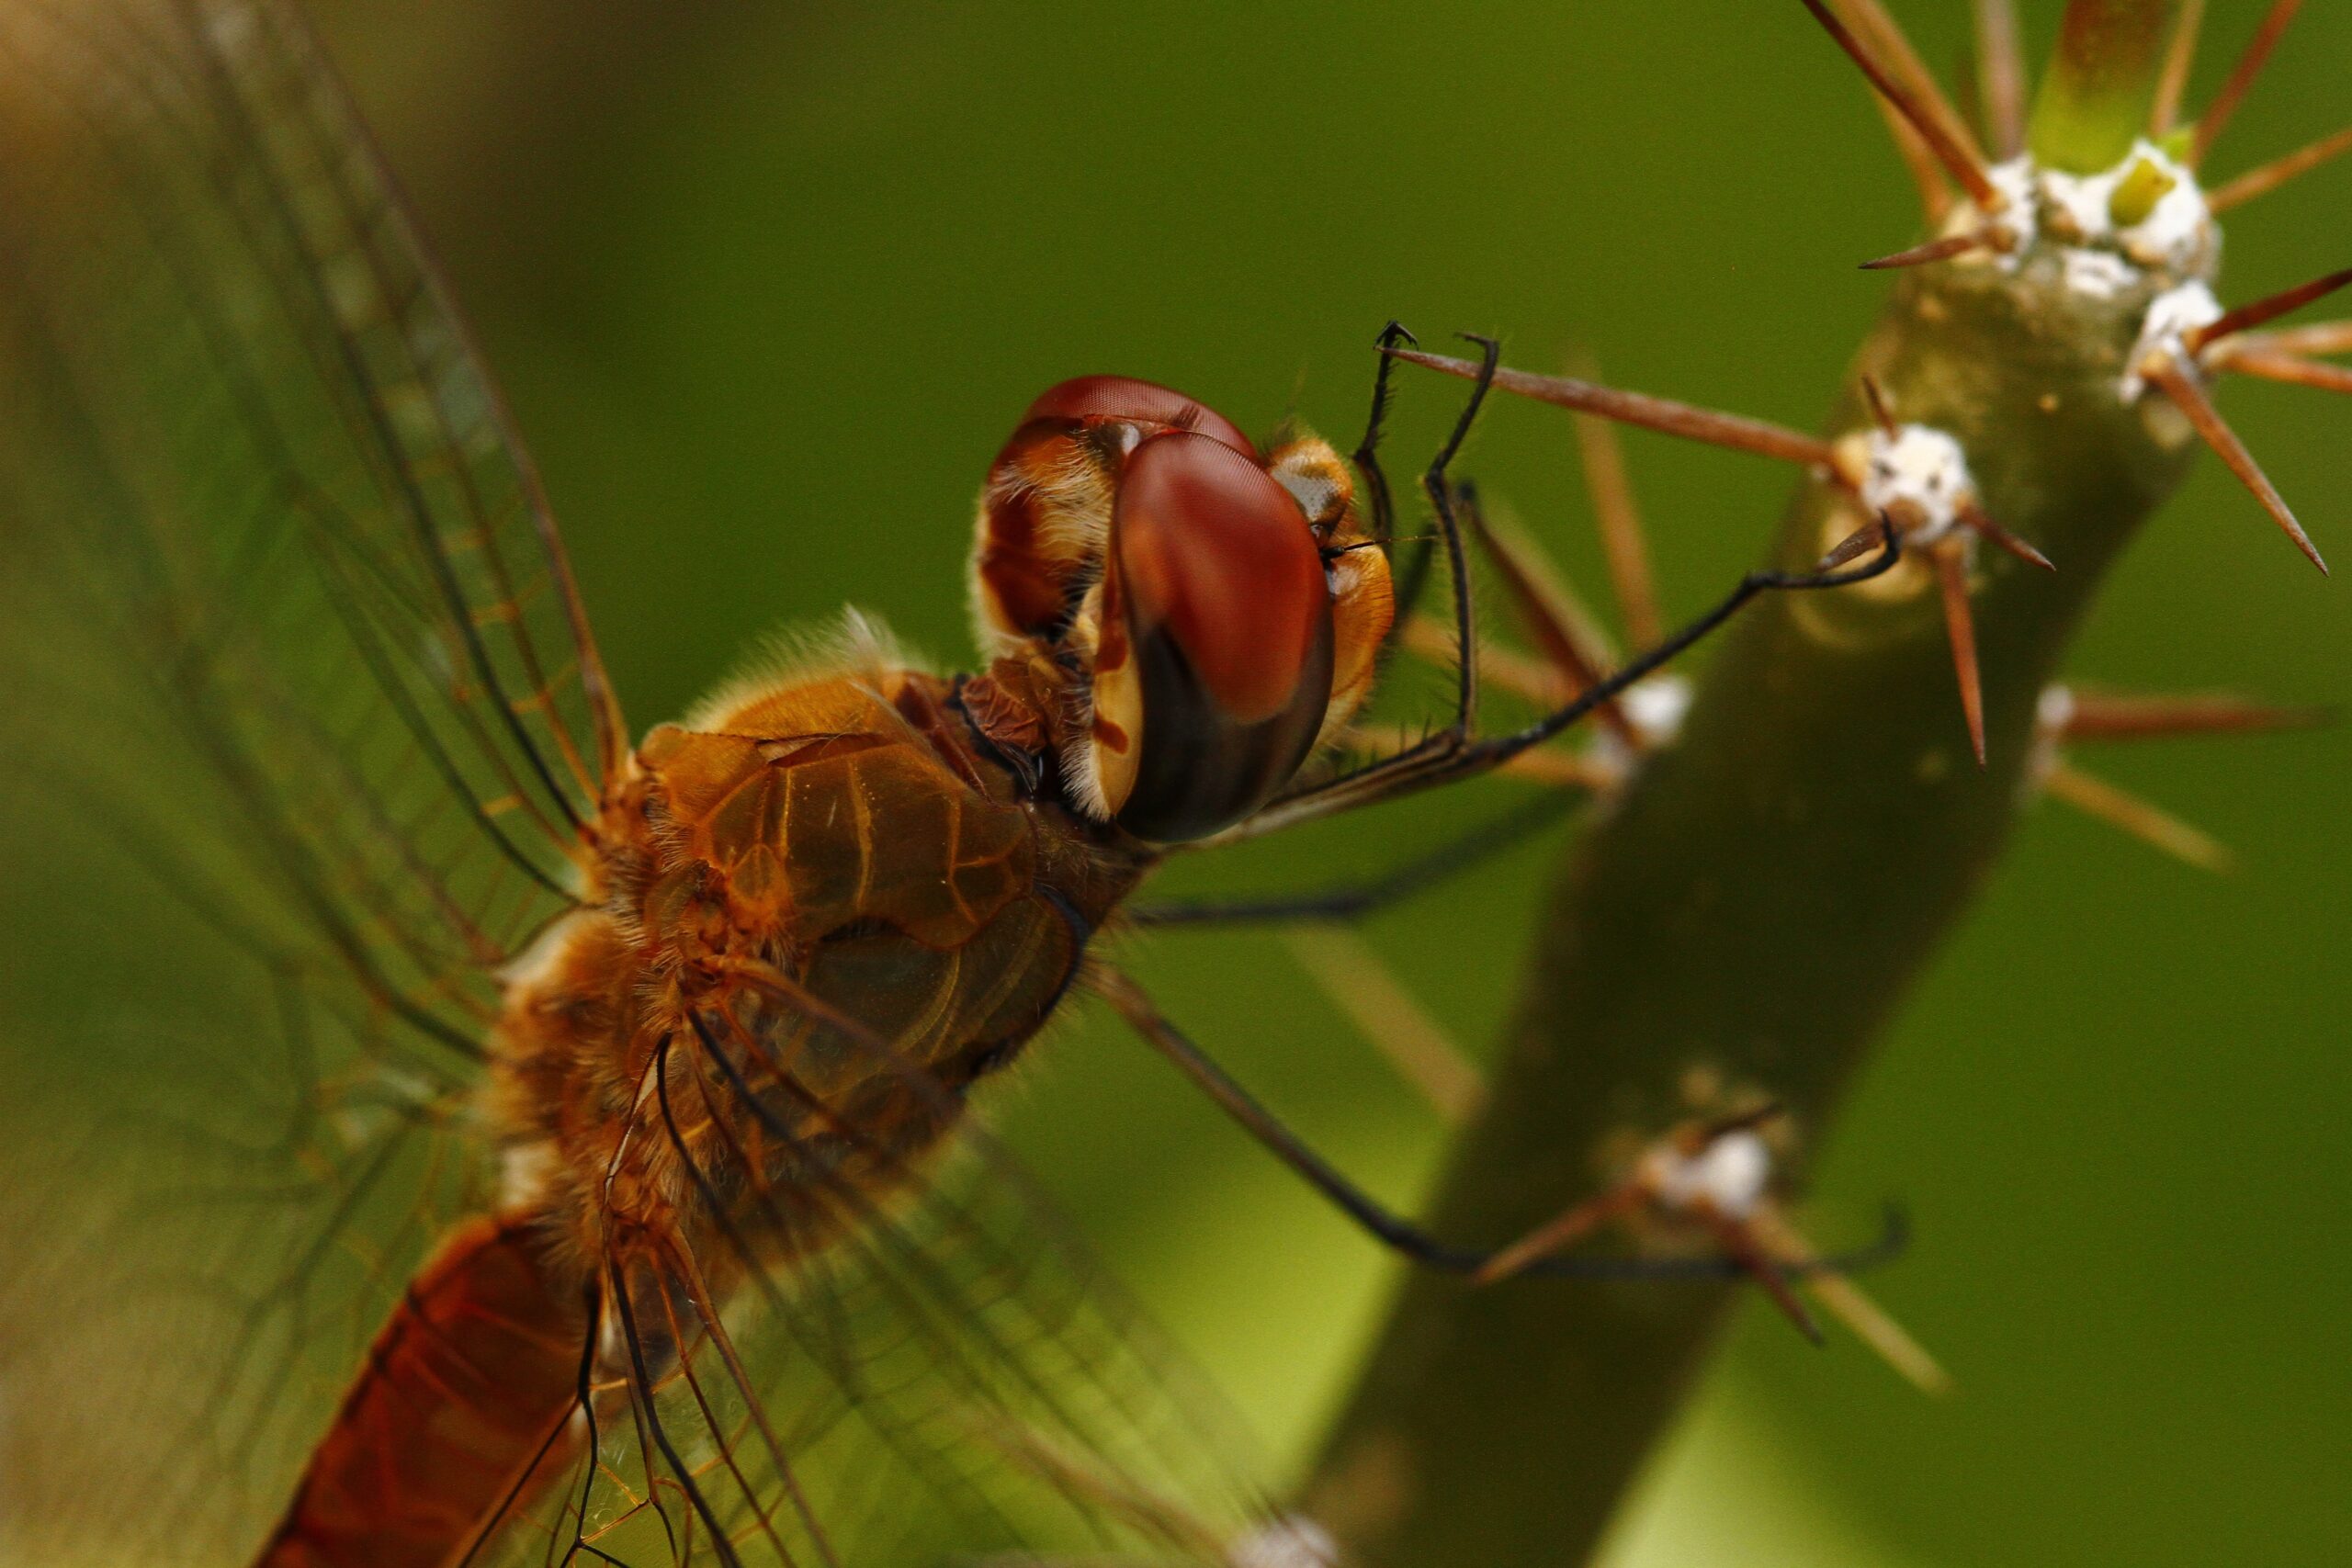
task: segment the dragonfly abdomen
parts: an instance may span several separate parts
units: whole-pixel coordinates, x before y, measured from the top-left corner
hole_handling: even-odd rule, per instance
[[[454,1230],[417,1274],[380,1331],[329,1433],[315,1450],[289,1508],[257,1560],[257,1568],[334,1568],[363,1562],[379,1568],[442,1568],[463,1556],[488,1524],[568,1472],[585,1426],[574,1415],[587,1318],[582,1286],[552,1262],[538,1227],[515,1219],[482,1216]]]

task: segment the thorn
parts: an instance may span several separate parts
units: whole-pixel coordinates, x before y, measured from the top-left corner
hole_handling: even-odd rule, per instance
[[[2147,133],[2150,141],[2160,141],[2175,129],[2199,39],[2205,6],[2204,0],[2183,0],[2152,104]]]
[[[1860,264],[1859,270],[1889,270],[1909,268],[1945,260],[1982,248],[1998,248],[1995,238],[2007,231],[1981,229],[1966,232],[1949,235]]]
[[[2014,0],[1975,0],[1974,11],[1976,48],[1979,60],[1982,110],[1995,157],[2003,162],[2014,158],[2024,151],[2027,94],[2026,73]]]
[[[1987,162],[1976,136],[1913,45],[1907,34],[1880,0],[1835,0],[1840,9],[1872,51],[1905,85],[1916,101],[1937,120],[1968,159],[1981,169]]]
[[[2256,328],[2352,284],[2352,269],[2342,269],[2286,290],[2229,310],[2212,322],[2182,334],[2184,343],[2193,355],[2221,338]]]
[[[1571,415],[1585,479],[1627,638],[1636,648],[1655,647],[1666,635],[1664,617],[1657,599],[1644,526],[1616,428],[1607,420],[1580,412]],[[1572,370],[1594,371],[1589,360],[1570,367]]]
[[[2264,337],[2262,346],[2289,354],[2323,356],[2352,352],[2352,321],[2334,321],[2281,329]]]
[[[2206,442],[2256,497],[2292,541],[2324,575],[2328,570],[2323,558],[2255,458],[2222,417],[2207,395],[2198,376],[2166,353],[2158,352],[2147,359],[2141,372],[2167,394]]]
[[[2188,162],[2191,168],[2199,167],[2212,144],[2262,71],[2277,41],[2301,6],[2301,0],[2275,0],[2228,77],[2195,127]]]
[[[1911,90],[1896,81],[1821,0],[1803,0],[1809,12],[1856,64],[1882,96],[1895,107],[1929,147],[1943,169],[1966,191],[1980,209],[1990,214],[2002,210],[2007,203],[1984,169],[1980,154],[1964,145],[1965,129],[1947,124]]]
[[[1961,507],[1961,519],[1964,526],[2001,549],[2020,560],[2047,571],[2056,571],[2054,564],[2036,547],[2000,525],[1973,502]]]
[[[2217,368],[2281,382],[2341,393],[2352,393],[2352,368],[2290,355],[2267,352],[2259,348],[2226,345],[2215,363]]]
[[[1474,1284],[1490,1284],[1521,1272],[1536,1260],[1567,1249],[1608,1221],[1631,1213],[1647,1201],[1648,1193],[1637,1180],[1630,1179],[1593,1197],[1494,1254],[1471,1276]]]
[[[1816,565],[1815,570],[1821,572],[1830,571],[1849,563],[1877,548],[1885,537],[1885,527],[1880,523],[1872,522],[1845,537],[1833,547]]]
[[[2231,180],[2207,196],[2208,210],[2217,215],[2266,194],[2352,149],[2352,127],[2347,127]]]
[[[2227,874],[2236,870],[2236,858],[2228,848],[2197,828],[2106,781],[2059,760],[2051,765],[2041,782],[2046,793],[2194,867],[2219,874]]]
[[[1539,1258],[1565,1250],[1609,1222],[1645,1212],[1679,1224],[1701,1226],[1713,1236],[1724,1256],[1749,1276],[1809,1340],[1823,1343],[1819,1325],[1797,1295],[1791,1275],[1806,1273],[1808,1285],[1870,1342],[1902,1365],[1928,1368],[1940,1381],[1940,1370],[1870,1303],[1822,1269],[1813,1250],[1780,1218],[1769,1194],[1770,1154],[1755,1129],[1784,1112],[1779,1101],[1767,1100],[1739,1111],[1678,1126],[1652,1143],[1625,1178],[1493,1255],[1473,1276],[1475,1283],[1489,1283],[1523,1270]],[[1736,1137],[1746,1147],[1724,1143]]]
[[[1663,433],[1812,467],[1830,465],[1835,455],[1830,443],[1788,427],[1566,377],[1550,377],[1506,368],[1496,372],[1491,385],[1501,390]],[[1476,380],[1482,371],[1479,363],[1417,351],[1394,348],[1387,351],[1396,357],[1440,372]]]
[[[2109,741],[2219,734],[2254,734],[2317,728],[2333,722],[2334,713],[2325,707],[2264,705],[2226,694],[2128,694],[2076,690],[2072,694],[2072,711],[2059,733],[2065,741]]]
[[[1949,642],[1973,754],[1981,769],[1986,762],[1982,691],[1968,583],[1968,565],[1964,549],[1948,542],[1929,547],[1939,577]]]
[[[1288,928],[1283,932],[1295,962],[1449,1128],[1459,1128],[1475,1114],[1486,1097],[1483,1076],[1447,1032],[1407,990],[1372,946],[1355,931],[1335,923],[1313,923]]]
[[[1859,381],[1870,412],[1880,433],[1890,441],[1898,439],[1901,434],[1882,388],[1874,377],[1863,375]]]
[[[1798,1297],[1784,1269],[1759,1242],[1748,1223],[1711,1213],[1703,1219],[1726,1254],[1740,1265],[1805,1338],[1818,1348],[1826,1343],[1817,1322]]]
[[[1939,1396],[1952,1392],[1951,1377],[1895,1320],[1845,1275],[1817,1269],[1818,1253],[1773,1204],[1761,1205],[1748,1222],[1759,1243],[1791,1272],[1804,1271],[1806,1287],[1816,1301],[1900,1375],[1925,1393]]]

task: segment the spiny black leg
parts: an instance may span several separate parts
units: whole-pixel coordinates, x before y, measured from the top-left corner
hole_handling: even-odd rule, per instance
[[[1299,1175],[1374,1239],[1419,1265],[1451,1274],[1476,1275],[1497,1255],[1490,1251],[1458,1248],[1436,1239],[1386,1208],[1317,1152],[1233,1079],[1162,1013],[1126,974],[1105,965],[1096,972],[1096,987],[1136,1031],[1255,1139]],[[1623,1257],[1552,1256],[1530,1263],[1522,1276],[1594,1280],[1736,1279],[1747,1273],[1741,1261],[1726,1258],[1650,1258]],[[1901,1213],[1891,1207],[1880,1239],[1866,1248],[1814,1260],[1796,1273],[1854,1272],[1893,1258],[1907,1244],[1907,1226]]]
[[[1579,803],[1579,796],[1567,791],[1549,791],[1374,877],[1304,894],[1248,898],[1167,901],[1136,906],[1128,915],[1136,925],[1159,927],[1253,924],[1308,920],[1354,920],[1427,890],[1525,840],[1560,819]]]
[[[1290,808],[1277,825],[1285,826],[1380,801],[1395,799],[1491,771],[1559,734],[1647,677],[1726,622],[1752,599],[1766,592],[1834,589],[1873,579],[1893,569],[1902,559],[1903,544],[1891,521],[1881,519],[1883,547],[1868,562],[1847,570],[1793,573],[1760,571],[1749,572],[1725,598],[1690,623],[1577,694],[1566,705],[1516,732],[1448,748],[1444,755],[1426,756],[1428,742],[1342,780],[1356,786],[1348,795],[1326,797],[1327,784],[1275,803],[1269,812]],[[1414,767],[1389,771],[1389,764],[1411,757]]]
[[[1457,662],[1457,690],[1454,718],[1449,728],[1456,742],[1467,737],[1475,723],[1477,694],[1475,613],[1466,547],[1453,503],[1453,488],[1447,470],[1464,442],[1488,393],[1499,364],[1499,340],[1465,333],[1462,337],[1482,348],[1481,369],[1450,437],[1423,475],[1422,487],[1435,510],[1453,581],[1453,613]]]
[[[1764,592],[1833,589],[1876,578],[1899,564],[1903,546],[1890,520],[1880,519],[1883,546],[1873,558],[1854,569],[1798,573],[1752,571],[1717,605],[1552,713],[1516,732],[1471,743],[1466,720],[1449,726],[1393,755],[1281,796],[1236,831],[1236,836],[1256,836],[1487,773],[1560,733],[1645,678],[1731,618],[1750,600]],[[1461,695],[1464,706],[1475,701],[1474,626],[1466,580],[1459,566],[1463,544],[1442,470],[1467,429],[1466,420],[1424,480],[1440,510],[1443,536],[1457,566],[1457,646],[1462,654]],[[1490,345],[1478,382],[1481,397],[1497,363]]]
[[[1385,548],[1392,547],[1395,537],[1394,501],[1376,451],[1383,434],[1396,359],[1386,351],[1401,344],[1418,346],[1418,339],[1398,321],[1391,320],[1375,339],[1379,360],[1366,427],[1351,459],[1364,479],[1371,516],[1373,536]]]
[[[1747,573],[1734,591],[1713,607],[1582,693],[1561,708],[1517,732],[1483,741],[1465,749],[1456,769],[1463,773],[1482,773],[1564,731],[1598,706],[1620,695],[1714,631],[1759,593],[1774,591],[1801,592],[1839,588],[1876,578],[1898,565],[1904,552],[1901,538],[1892,521],[1882,518],[1883,548],[1866,563],[1848,570],[1792,573],[1761,570]]]
[[[1396,359],[1388,351],[1400,344],[1419,346],[1416,337],[1393,319],[1375,339],[1379,360],[1367,424],[1352,458],[1364,480],[1374,537],[1389,556],[1394,583],[1394,615],[1384,645],[1393,647],[1425,590],[1434,555],[1434,542],[1426,536],[1412,540],[1399,564],[1393,494],[1376,451],[1384,431]]]
[[[1415,773],[1457,757],[1468,737],[1476,714],[1476,614],[1468,572],[1466,548],[1453,509],[1447,468],[1458,453],[1489,389],[1500,359],[1497,341],[1463,334],[1484,349],[1482,370],[1452,435],[1423,475],[1422,485],[1435,509],[1453,584],[1453,614],[1458,667],[1455,713],[1448,724],[1396,753],[1338,775],[1277,801],[1261,819],[1286,820],[1285,806],[1313,801],[1320,815],[1325,802],[1363,794],[1386,780]]]

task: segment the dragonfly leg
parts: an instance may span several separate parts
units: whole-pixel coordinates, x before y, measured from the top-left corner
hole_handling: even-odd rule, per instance
[[[1869,560],[1849,569],[1793,573],[1770,570],[1750,571],[1723,600],[1665,640],[1639,655],[1557,709],[1514,732],[1454,744],[1446,755],[1431,759],[1405,776],[1384,776],[1371,794],[1319,809],[1291,812],[1279,825],[1313,818],[1350,807],[1387,799],[1489,773],[1548,740],[1643,681],[1727,622],[1751,600],[1765,592],[1831,590],[1872,579],[1893,569],[1903,556],[1903,543],[1893,525],[1883,519],[1877,527],[1882,547]],[[1268,814],[1281,810],[1286,803],[1279,800]]]
[[[1449,438],[1422,476],[1422,488],[1435,511],[1451,581],[1457,670],[1454,713],[1451,723],[1429,741],[1444,750],[1457,749],[1476,727],[1477,687],[1476,615],[1464,532],[1456,515],[1456,488],[1449,470],[1474,425],[1499,364],[1499,341],[1463,334],[1482,350],[1482,370]]]
[[[1496,1262],[1496,1250],[1453,1246],[1430,1235],[1381,1203],[1259,1102],[1162,1012],[1137,983],[1116,967],[1100,964],[1091,971],[1091,984],[1137,1032],[1264,1147],[1289,1167],[1375,1241],[1419,1266],[1452,1274],[1476,1276]],[[1555,1255],[1531,1260],[1517,1272],[1525,1276],[1580,1279],[1737,1279],[1748,1273],[1743,1261],[1728,1258],[1650,1258]],[[1851,1271],[1886,1260],[1904,1250],[1908,1231],[1900,1213],[1890,1211],[1882,1236],[1869,1247],[1839,1256],[1809,1259],[1795,1272]]]
[[[1881,547],[1868,561],[1844,570],[1801,571],[1752,570],[1711,609],[1546,715],[1515,731],[1473,739],[1468,727],[1475,699],[1475,660],[1464,660],[1455,722],[1400,752],[1285,795],[1227,834],[1229,838],[1253,837],[1495,771],[1555,737],[1646,679],[1728,621],[1753,599],[1765,592],[1831,590],[1874,578],[1894,568],[1903,555],[1903,544],[1892,524],[1883,518],[1874,527]],[[1433,496],[1444,493],[1442,514],[1450,550],[1462,546],[1451,491],[1440,467],[1433,467],[1429,481]],[[1456,624],[1461,649],[1476,646],[1466,590],[1457,595]]]
[[[1398,752],[1344,773],[1282,799],[1261,817],[1280,813],[1285,803],[1313,799],[1327,813],[1341,796],[1352,797],[1375,785],[1443,762],[1463,751],[1475,727],[1477,689],[1476,611],[1469,574],[1467,550],[1455,506],[1455,488],[1449,471],[1490,391],[1493,376],[1499,367],[1499,344],[1496,340],[1463,334],[1482,348],[1481,371],[1450,435],[1421,477],[1421,488],[1433,508],[1452,583],[1452,618],[1457,670],[1453,712],[1447,724]],[[1409,618],[1410,603],[1420,592],[1417,561],[1397,591],[1398,620]],[[1391,334],[1383,333],[1383,355],[1394,352]]]
[[[1359,919],[1421,894],[1525,841],[1555,823],[1579,804],[1579,796],[1565,790],[1551,790],[1388,869],[1359,881],[1339,883],[1298,893],[1202,900],[1170,900],[1136,905],[1128,915],[1136,925],[1154,927],[1217,926]]]
[[[1376,453],[1384,430],[1396,360],[1385,351],[1398,344],[1417,344],[1417,338],[1398,321],[1391,320],[1375,339],[1379,360],[1366,427],[1351,458],[1362,477],[1371,514],[1371,534],[1383,548],[1393,552],[1396,544],[1394,502],[1385,473]],[[1405,618],[1405,605],[1418,598],[1421,583],[1426,578],[1430,550],[1424,542],[1397,584],[1398,622]]]
[[[1544,668],[1571,696],[1597,683],[1617,660],[1584,606],[1577,603],[1533,538],[1507,518],[1488,516],[1474,483],[1465,478],[1455,484],[1455,502],[1467,534],[1493,567],[1523,626],[1531,634]],[[1641,739],[1619,704],[1601,704],[1596,715],[1630,746],[1638,746]],[[1555,694],[1541,700],[1547,706],[1561,699]]]

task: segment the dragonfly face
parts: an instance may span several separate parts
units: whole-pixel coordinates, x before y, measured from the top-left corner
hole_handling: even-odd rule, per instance
[[[1267,458],[1233,423],[1183,395],[1147,382],[1099,375],[1062,383],[1039,398],[993,465],[979,504],[972,592],[984,642],[1016,665],[1042,658],[1070,669],[1082,717],[1058,743],[1063,788],[1079,810],[1155,843],[1199,840],[1243,819],[1273,798],[1363,700],[1393,613],[1386,558],[1354,515],[1352,478],[1329,445],[1308,434],[1287,440]]]

